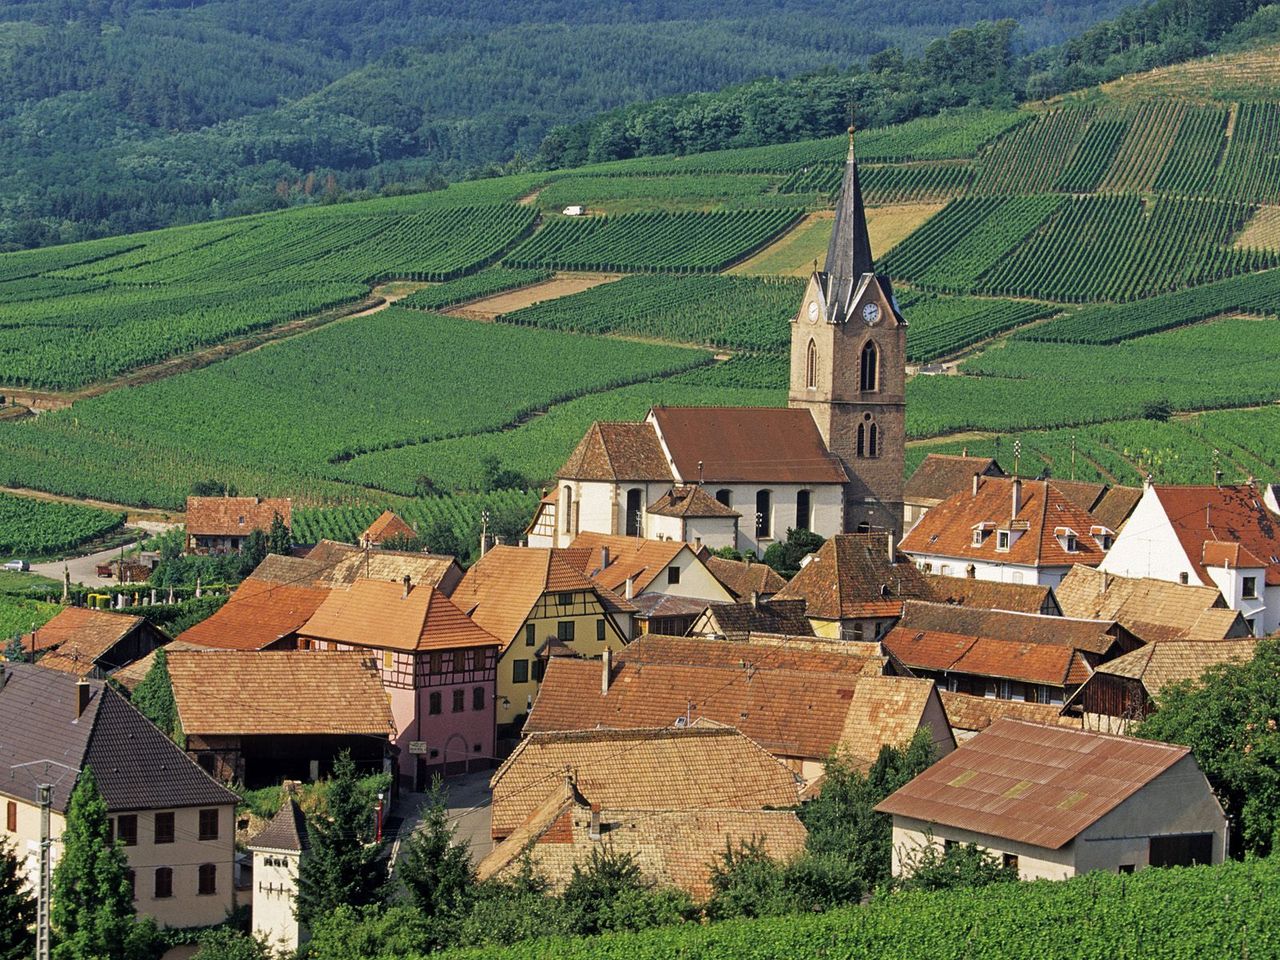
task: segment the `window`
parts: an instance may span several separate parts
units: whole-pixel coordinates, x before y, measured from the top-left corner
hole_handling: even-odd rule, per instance
[[[853,640],[856,642],[862,642],[865,638],[865,628],[862,621],[856,621],[853,627]]]
[[[808,344],[806,360],[806,387],[809,389],[816,389],[817,355],[816,343],[811,339]]]
[[[438,691],[434,691],[429,694],[429,715],[439,715],[442,711],[442,694]]]
[[[866,413],[863,418],[863,422],[858,425],[856,436],[856,456],[860,458],[874,458],[878,456],[880,451],[878,428],[874,422],[870,413]]]
[[[1010,548],[1010,531],[1000,529],[997,533],[997,540],[996,547],[997,551],[1008,551]]]
[[[966,577],[972,579],[976,579],[976,565],[971,563],[966,566]]]
[[[531,647],[535,645],[536,639],[536,629],[534,624],[528,623],[525,627],[525,645]]]
[[[1179,573],[1179,583],[1186,586],[1189,582],[1189,574],[1185,571]]]
[[[561,504],[563,508],[563,519],[562,528],[565,533],[573,533],[573,495],[571,487],[566,486],[562,489]]]
[[[155,870],[154,877],[154,899],[166,899],[173,896],[172,880],[173,872],[171,868],[167,867],[160,867]]]
[[[529,678],[529,661],[526,659],[517,659],[512,661],[512,683],[526,683]]]
[[[154,843],[159,844],[166,844],[175,842],[175,814],[171,812],[160,812],[155,814],[154,827]]]
[[[756,508],[755,533],[757,538],[767,538],[771,536],[771,492],[766,490],[761,490],[756,493]]]
[[[878,351],[873,341],[868,341],[864,346],[861,353],[860,370],[860,390],[865,391],[877,391],[878,373]]]
[[[199,813],[199,840],[218,840],[219,832],[219,811],[215,809],[202,809]]]
[[[606,639],[606,624],[605,619],[601,618],[596,620],[596,638],[597,642],[604,642]]]
[[[486,693],[484,687],[475,687],[473,690],[472,705],[474,711],[481,711],[485,709],[486,701]]]
[[[1242,598],[1252,599],[1258,597],[1257,590],[1256,576],[1248,576],[1243,577]]]
[[[573,642],[575,638],[575,621],[557,621],[557,639],[562,642],[567,643]]]
[[[212,895],[216,894],[216,879],[217,871],[216,864],[208,863],[199,866],[198,871],[198,886],[197,893],[200,895]]]
[[[1213,835],[1208,833],[1170,835],[1149,838],[1149,865],[1158,867],[1177,866],[1190,866],[1194,864],[1208,864],[1212,863]]]
[[[978,528],[974,528],[972,536],[972,546],[982,546],[985,538],[985,531],[979,527]]]
[[[811,493],[807,490],[799,490],[796,497],[796,517],[795,528],[801,530],[811,530]]]
[[[999,697],[999,685],[997,681],[988,680],[984,682],[983,698],[993,699]]]
[[[17,804],[13,801],[8,801],[6,808],[6,829],[11,833],[17,832]]]
[[[390,651],[384,651],[383,656],[383,668],[389,670],[394,668],[394,654]]]
[[[680,583],[680,567],[673,565],[667,568],[667,583],[670,585],[676,585]]]
[[[443,673],[444,666],[443,659],[443,654],[439,651],[431,653],[430,672],[437,675]]]
[[[573,602],[573,593],[559,593],[557,596],[557,605],[563,607],[572,606]]]
[[[1078,546],[1076,534],[1067,534],[1064,539],[1064,545],[1066,552],[1071,553],[1078,552]]]
[[[458,688],[453,691],[452,698],[452,712],[457,713],[464,712],[465,708],[465,690]]]
[[[547,660],[539,659],[534,661],[533,668],[533,678],[536,683],[541,683],[545,676]]]
[[[1002,856],[1002,863],[1005,869],[1009,869],[1015,871],[1019,870],[1019,858],[1017,854],[1004,853]]]
[[[640,488],[634,488],[627,491],[625,525],[626,536],[637,537],[641,536],[641,523],[643,508],[642,500],[643,492]]]
[[[880,451],[878,432],[878,427],[873,421],[869,428],[868,453],[868,458],[874,458],[878,456]]]
[[[137,815],[122,815],[117,818],[116,835],[118,840],[126,846],[137,846]]]
[[[715,498],[718,502],[727,507],[732,507],[732,491],[727,488],[716,491]]]
[[[462,650],[455,650],[453,656],[453,671],[460,673],[466,671],[466,651]]]

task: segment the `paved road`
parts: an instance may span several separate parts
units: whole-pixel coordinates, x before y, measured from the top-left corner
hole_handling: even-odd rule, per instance
[[[458,842],[466,841],[469,845],[473,862],[478,864],[494,847],[490,835],[491,813],[491,797],[488,783],[493,771],[487,770],[448,779],[444,782],[448,792],[448,807],[450,823],[455,827],[455,836]],[[426,793],[406,793],[401,795],[399,811],[405,818],[399,833],[402,852],[404,843],[419,825],[419,812],[427,797]]]
[[[63,577],[64,565],[69,570],[72,582],[90,586],[110,586],[115,580],[97,577],[96,567],[100,563],[105,563],[120,556],[121,548],[117,546],[111,549],[85,556],[45,563],[32,564],[32,572],[48,577],[61,582]],[[125,550],[132,548],[136,543],[126,544]]]

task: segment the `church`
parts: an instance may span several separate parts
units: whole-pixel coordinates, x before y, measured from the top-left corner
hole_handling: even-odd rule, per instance
[[[642,422],[595,422],[558,473],[556,486],[543,499],[528,530],[529,546],[566,547],[582,532],[681,540],[758,554],[793,528],[811,530],[825,538],[841,532],[879,531],[901,538],[904,499],[906,322],[898,309],[889,278],[875,272],[851,129],[849,149],[824,269],[814,271],[791,324],[789,401],[787,408],[654,407]]]

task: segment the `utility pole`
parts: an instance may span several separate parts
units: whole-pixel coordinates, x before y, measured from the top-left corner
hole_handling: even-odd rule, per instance
[[[51,914],[51,887],[52,865],[51,811],[55,787],[70,774],[74,780],[80,770],[51,759],[44,759],[10,766],[11,771],[27,769],[36,781],[37,798],[40,806],[41,834],[39,852],[39,874],[37,882],[37,919],[36,960],[50,960],[51,936],[50,920]],[[55,779],[50,781],[51,768],[60,768],[61,774]]]

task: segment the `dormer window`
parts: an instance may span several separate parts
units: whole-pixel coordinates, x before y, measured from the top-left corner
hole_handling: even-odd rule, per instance
[[[1011,532],[1008,530],[998,530],[996,534],[996,550],[1000,552],[1006,552],[1010,549],[1011,537]]]
[[[1099,525],[1095,525],[1090,528],[1090,533],[1103,551],[1109,550],[1114,542],[1115,535],[1114,531],[1105,526]]]
[[[1055,527],[1054,534],[1060,545],[1066,552],[1071,553],[1079,552],[1078,535],[1072,528],[1066,527]]]
[[[982,522],[972,526],[972,545],[976,547],[981,547],[989,534],[994,528],[994,524],[990,522]]]

